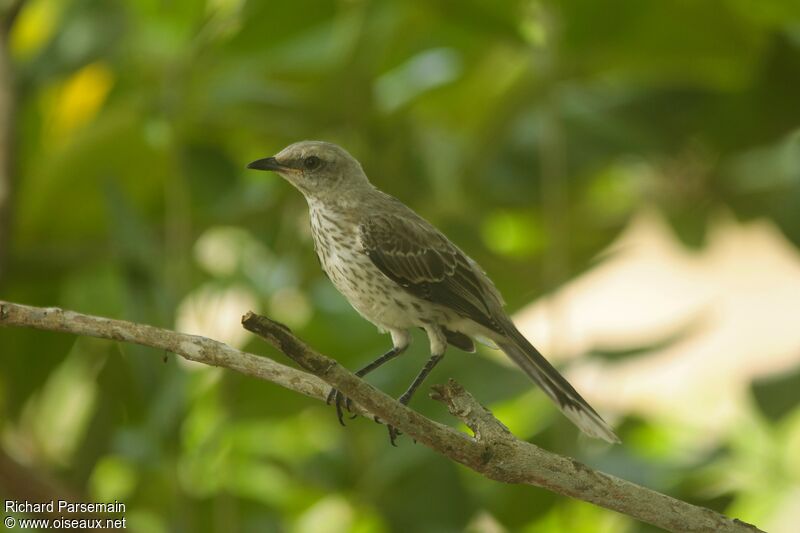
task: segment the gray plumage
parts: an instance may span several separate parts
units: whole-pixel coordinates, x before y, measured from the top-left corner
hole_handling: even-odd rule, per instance
[[[597,413],[527,340],[517,329],[504,310],[503,299],[488,277],[477,264],[433,226],[401,202],[375,188],[368,180],[359,163],[339,146],[319,141],[303,141],[289,146],[275,156],[250,163],[249,168],[276,171],[304,194],[309,206],[314,244],[323,269],[336,287],[362,316],[392,336],[393,350],[371,365],[358,372],[362,375],[402,352],[410,342],[409,328],[419,327],[425,329],[430,341],[432,358],[400,401],[407,402],[429,371],[441,358],[448,344],[470,351],[475,350],[471,338],[491,339],[537,384],[580,429],[589,435],[611,442],[619,442],[618,438]]]

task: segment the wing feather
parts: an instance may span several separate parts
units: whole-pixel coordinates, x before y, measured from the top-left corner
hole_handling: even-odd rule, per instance
[[[381,272],[412,294],[425,300],[442,305],[488,328],[502,333],[505,329],[496,321],[494,310],[502,306],[502,300],[496,290],[477,265],[439,232],[423,220],[393,215],[382,214],[370,217],[359,226],[361,243],[364,251]]]
[[[528,374],[578,427],[589,435],[613,442],[620,442],[613,431],[580,395],[524,337],[502,311],[502,299],[488,278],[474,262],[427,222],[410,213],[405,215],[382,214],[371,216],[359,226],[359,236],[364,251],[381,272],[415,296],[446,307],[502,335],[498,344],[503,351]],[[455,345],[475,349],[467,335],[445,330],[449,342]]]

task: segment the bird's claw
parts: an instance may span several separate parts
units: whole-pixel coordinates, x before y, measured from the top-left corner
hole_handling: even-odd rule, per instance
[[[389,425],[387,427],[389,435],[390,442],[392,446],[397,447],[396,440],[396,438],[399,436],[403,434],[393,426]]]
[[[335,396],[338,391],[334,388],[331,388],[331,389],[326,399],[326,405],[330,405],[331,401],[333,400]]]
[[[354,419],[356,415],[357,414],[353,413],[352,406],[352,402],[350,398],[346,396],[345,401],[345,407],[348,412],[352,413],[354,414],[350,417]]]
[[[326,399],[326,404],[330,405],[333,402],[336,408],[337,418],[341,425],[345,426],[343,414],[343,407],[351,414],[350,419],[355,419],[358,415],[352,411],[353,402],[336,389],[332,388]],[[377,416],[373,416],[373,422],[386,425],[388,430],[390,442],[392,446],[397,447],[396,440],[403,433],[391,425],[387,424]]]
[[[348,418],[354,419],[357,415],[352,410],[352,404],[351,400],[343,395],[339,390],[332,388],[326,399],[326,404],[330,405],[333,400],[336,408],[337,419],[342,426],[346,425],[343,418],[343,407],[353,415]]]

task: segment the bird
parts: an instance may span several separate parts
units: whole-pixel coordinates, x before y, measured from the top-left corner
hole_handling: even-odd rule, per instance
[[[406,406],[418,388],[444,356],[448,345],[470,352],[475,352],[474,340],[498,346],[558,407],[584,434],[613,443],[621,442],[614,431],[575,389],[518,330],[504,308],[505,302],[494,284],[479,265],[430,223],[395,197],[381,191],[371,183],[359,162],[339,145],[323,141],[306,140],[291,144],[275,155],[250,162],[246,168],[277,173],[303,194],[308,206],[314,247],[322,268],[335,287],[361,316],[392,337],[391,349],[355,373],[360,378],[405,352],[411,341],[411,331],[420,327],[427,334],[431,356],[398,401]],[[342,423],[342,403],[349,407],[349,400],[333,388],[326,400],[335,402],[338,419]],[[390,443],[395,446],[399,431],[388,424]]]

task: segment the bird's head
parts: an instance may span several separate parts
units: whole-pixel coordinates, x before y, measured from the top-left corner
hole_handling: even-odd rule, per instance
[[[301,141],[288,146],[274,156],[253,161],[246,167],[252,169],[274,171],[293,185],[308,198],[324,200],[343,194],[351,188],[362,186],[369,183],[358,161],[342,148],[334,144],[321,141]]]

